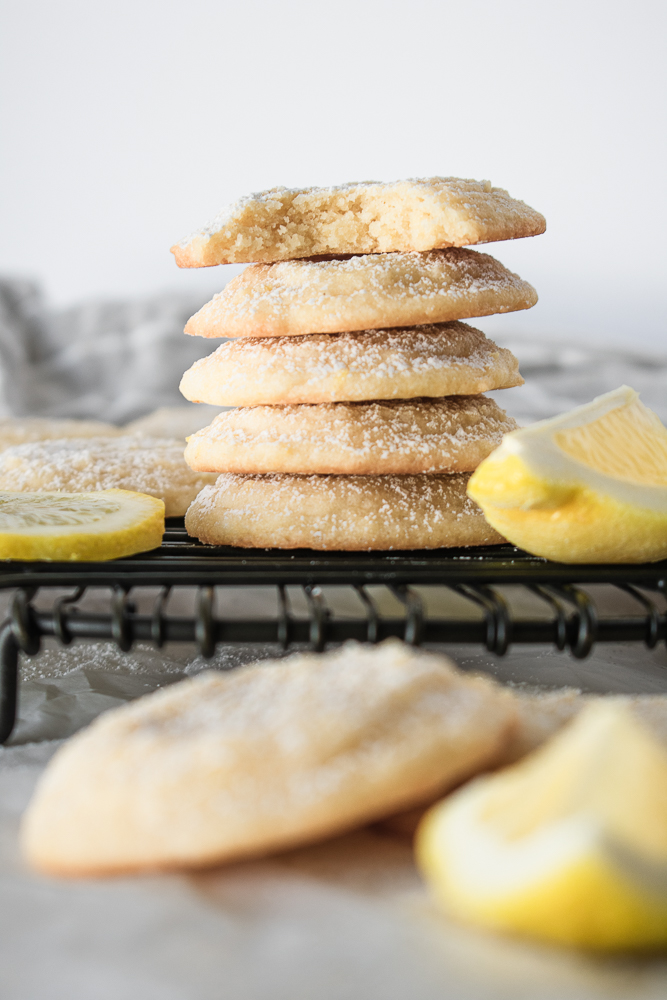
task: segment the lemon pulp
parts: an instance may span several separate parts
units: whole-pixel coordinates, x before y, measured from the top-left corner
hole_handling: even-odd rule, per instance
[[[558,943],[603,950],[645,949],[667,946],[667,750],[622,701],[598,702],[584,709],[577,719],[545,746],[515,766],[464,787],[429,812],[417,832],[417,855],[420,866],[439,898],[454,915],[483,926]]]
[[[667,486],[667,430],[656,415],[641,403],[638,397],[629,400],[624,392],[619,398],[627,401],[590,422],[556,431],[554,439],[559,448],[568,455],[579,462],[607,475],[632,482],[658,486]]]
[[[624,386],[564,415],[506,434],[500,447],[482,462],[469,481],[468,493],[479,504],[490,524],[510,541],[532,553],[565,562],[645,562],[667,558],[667,431],[656,415],[642,404],[634,390]]]
[[[0,492],[0,559],[67,561],[81,560],[96,561],[122,557],[155,548],[160,545],[164,531],[164,502],[148,495],[115,489],[83,494]]]

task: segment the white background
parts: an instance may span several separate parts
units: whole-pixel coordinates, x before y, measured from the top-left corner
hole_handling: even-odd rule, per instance
[[[2,129],[0,273],[42,278],[53,302],[61,305],[88,298],[138,296],[168,289],[206,296],[223,285],[229,269],[178,270],[167,248],[241,194],[279,184],[293,186],[440,174],[489,179],[545,213],[549,227],[546,236],[487,248],[536,286],[541,301],[531,312],[480,322],[488,332],[515,330],[580,342],[623,342],[637,347],[667,344],[664,288],[666,211],[665,33],[667,5],[663,2],[430,0],[286,0],[282,3],[259,0],[5,0],[0,67],[4,97]]]

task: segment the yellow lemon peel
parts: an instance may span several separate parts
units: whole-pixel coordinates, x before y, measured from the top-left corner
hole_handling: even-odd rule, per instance
[[[599,950],[653,949],[667,946],[667,749],[621,700],[592,703],[553,740],[517,765],[469,784],[429,811],[417,832],[417,861],[438,898],[452,915],[482,926],[552,942]]]
[[[647,562],[667,558],[667,431],[656,415],[642,404],[634,390],[624,386],[557,418],[539,422],[506,435],[502,443],[474,472],[468,484],[469,495],[480,505],[488,522],[514,544],[535,554],[566,563],[599,562]]]
[[[88,493],[70,494],[54,492],[29,493],[0,491],[0,559],[60,561],[104,561],[154,549],[160,545],[164,531],[164,502],[149,495],[118,489]]]

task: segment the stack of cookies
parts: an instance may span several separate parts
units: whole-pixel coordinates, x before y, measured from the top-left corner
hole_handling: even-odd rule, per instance
[[[468,245],[540,234],[546,228],[543,216],[488,183],[444,177],[387,184],[363,183],[324,189],[276,189],[246,198],[221,213],[209,226],[171,249],[180,267],[245,262],[252,263],[187,322],[186,334],[232,338],[185,373],[180,389],[188,400],[233,407],[189,439],[185,457],[193,471],[222,474],[196,497],[185,518],[188,531],[206,543],[235,546],[356,550],[429,548],[489,544],[502,541],[466,493],[468,476],[516,424],[483,392],[523,384],[515,357],[460,320],[532,307],[538,299],[532,287],[489,255],[468,249]]]

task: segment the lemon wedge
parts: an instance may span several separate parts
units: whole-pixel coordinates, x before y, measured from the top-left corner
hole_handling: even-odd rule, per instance
[[[453,915],[485,927],[562,944],[607,951],[665,947],[667,943],[667,749],[621,700],[601,701],[584,708],[576,720],[544,746],[515,766],[472,782],[429,811],[417,831],[417,861],[438,898]]]
[[[107,560],[153,549],[160,545],[164,531],[164,504],[162,500],[144,494],[118,489],[72,494],[52,492],[30,493],[0,491],[0,559],[66,561],[81,560],[90,561]]]
[[[623,386],[563,415],[508,433],[499,447],[477,467],[468,484],[469,495],[481,507],[488,522],[511,542],[534,554],[566,563],[599,562],[647,562],[667,558],[667,430],[653,412],[643,405],[634,389]]]

